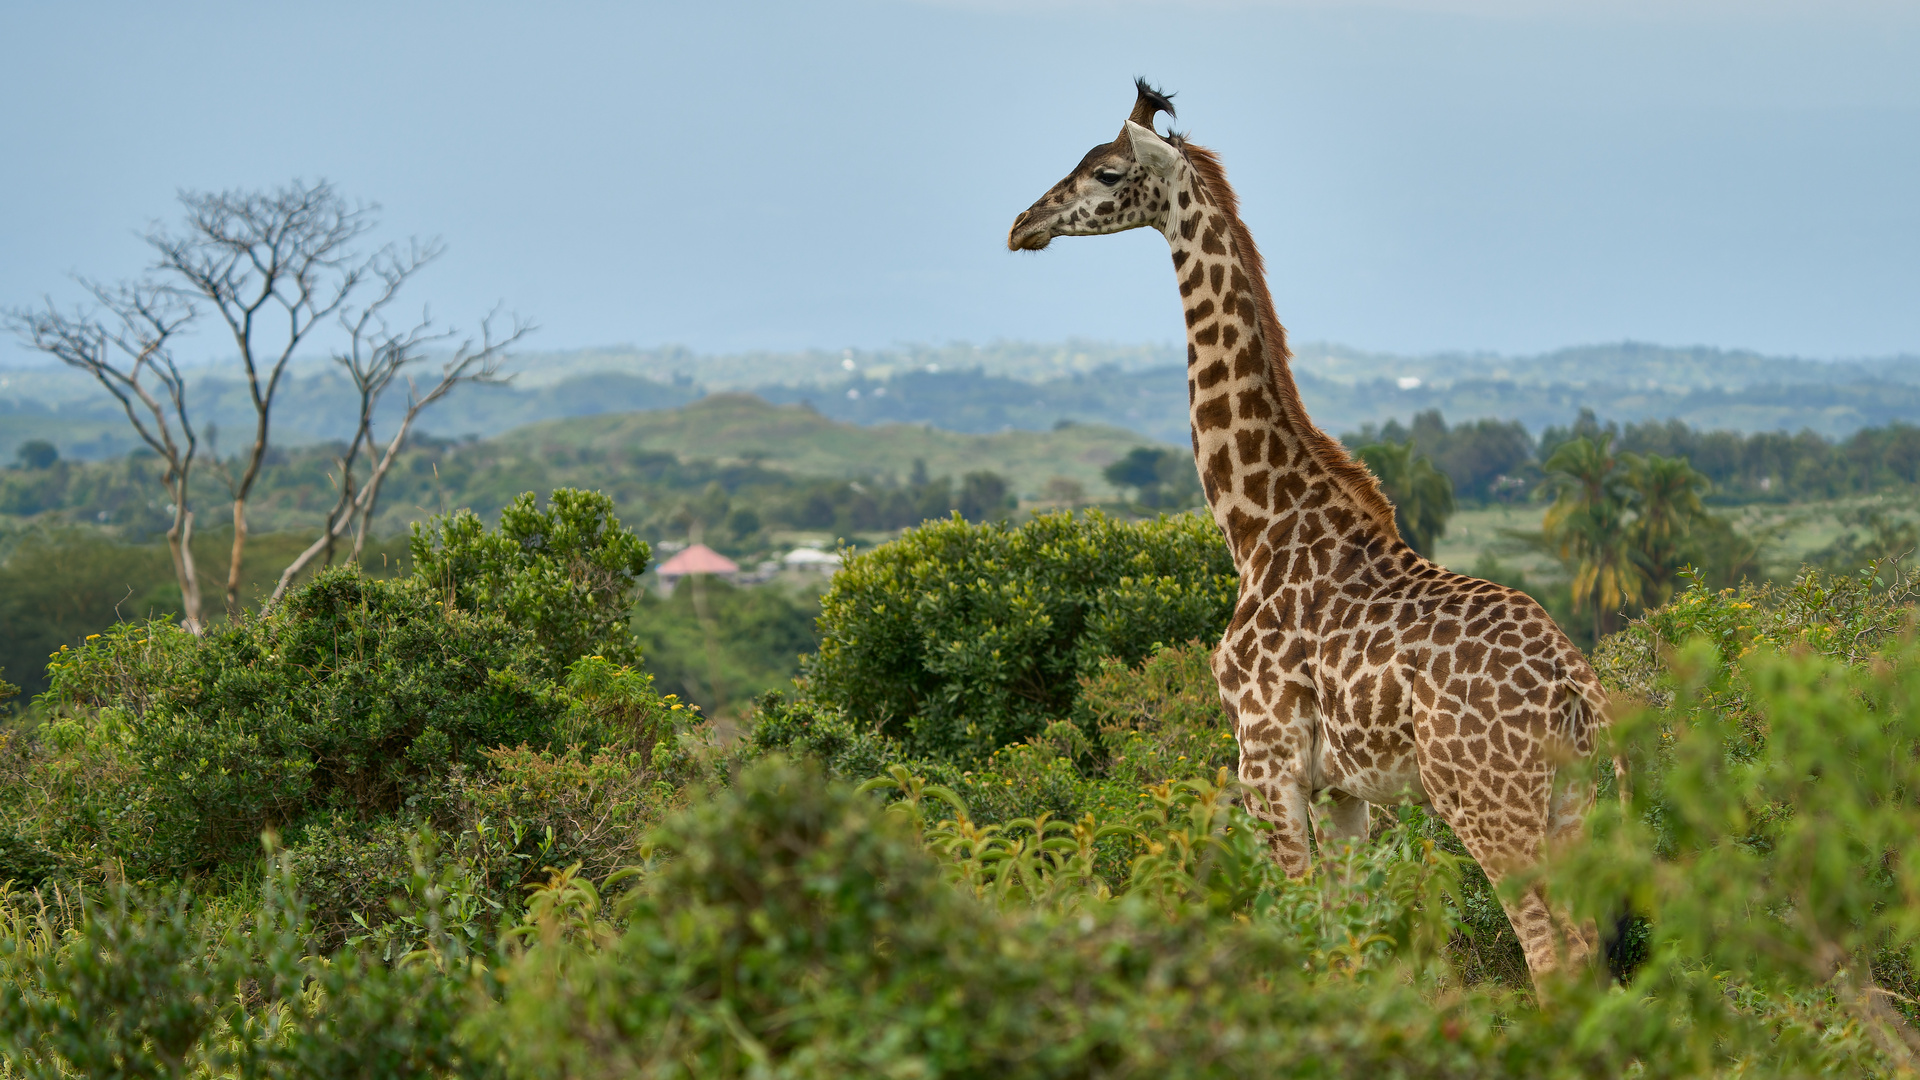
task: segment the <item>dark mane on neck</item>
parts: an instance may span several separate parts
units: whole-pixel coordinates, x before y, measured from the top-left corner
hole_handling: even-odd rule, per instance
[[[1302,404],[1287,361],[1292,357],[1284,325],[1279,321],[1268,289],[1263,259],[1238,212],[1237,197],[1215,152],[1183,140],[1176,142],[1215,205],[1226,215],[1237,255],[1242,262],[1257,300],[1261,342],[1273,386],[1282,413],[1298,427],[1297,435],[1313,459],[1332,476],[1337,486],[1366,514],[1391,537],[1398,538],[1394,510],[1369,470],[1351,457],[1343,446],[1312,423]]]

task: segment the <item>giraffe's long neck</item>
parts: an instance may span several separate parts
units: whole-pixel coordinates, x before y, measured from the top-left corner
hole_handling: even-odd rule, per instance
[[[1243,579],[1264,575],[1274,557],[1298,565],[1304,548],[1332,552],[1343,540],[1366,539],[1368,548],[1399,543],[1391,510],[1370,476],[1306,417],[1291,375],[1284,329],[1273,315],[1260,258],[1237,214],[1236,200],[1216,160],[1202,148],[1191,147],[1172,186],[1173,215],[1167,230],[1187,324],[1190,423],[1196,464],[1213,516],[1228,539]]]

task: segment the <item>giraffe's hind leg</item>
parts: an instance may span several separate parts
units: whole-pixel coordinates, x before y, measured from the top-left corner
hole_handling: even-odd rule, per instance
[[[1542,883],[1535,882],[1517,897],[1500,899],[1521,945],[1536,988],[1546,974],[1559,970],[1578,971],[1585,967],[1593,956],[1598,934],[1594,924],[1573,919],[1569,913],[1551,904]],[[1507,875],[1529,868],[1539,860],[1552,816],[1547,807],[1554,786],[1543,778],[1537,800],[1541,813],[1522,817],[1509,810],[1490,813],[1462,807],[1444,815],[1496,889]],[[1528,836],[1538,839],[1528,845]],[[1494,829],[1507,830],[1503,836]]]
[[[1549,847],[1576,837],[1592,796],[1591,785],[1579,786],[1577,767],[1559,770],[1537,757],[1497,773],[1484,761],[1462,767],[1458,761],[1430,765],[1423,751],[1422,773],[1437,812],[1452,828],[1496,888],[1506,876],[1535,866]],[[1536,988],[1550,971],[1581,969],[1591,958],[1597,938],[1594,926],[1580,923],[1550,903],[1542,884],[1536,882],[1516,897],[1500,899],[1519,940]]]
[[[1530,974],[1537,986],[1543,976],[1562,967],[1557,927],[1565,921],[1556,919],[1541,886],[1537,883],[1515,898],[1501,896],[1500,900],[1522,948]],[[1526,867],[1531,860],[1518,859],[1506,845],[1492,841],[1470,821],[1459,821],[1448,815],[1448,821],[1497,891],[1507,874]]]
[[[1581,758],[1567,763],[1557,770],[1552,782],[1547,825],[1546,846],[1547,851],[1560,850],[1580,839],[1584,829],[1585,817],[1594,805],[1595,785],[1591,759]],[[1575,920],[1561,910],[1550,908],[1558,934],[1565,943],[1566,966],[1572,971],[1588,963],[1595,955],[1599,942],[1598,926],[1591,920]]]

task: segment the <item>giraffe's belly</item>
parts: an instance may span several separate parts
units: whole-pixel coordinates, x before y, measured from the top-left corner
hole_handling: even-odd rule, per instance
[[[1314,790],[1337,789],[1372,803],[1387,805],[1406,803],[1425,806],[1430,801],[1421,781],[1411,714],[1403,715],[1396,709],[1381,715],[1355,717],[1337,708],[1322,716],[1317,741]]]

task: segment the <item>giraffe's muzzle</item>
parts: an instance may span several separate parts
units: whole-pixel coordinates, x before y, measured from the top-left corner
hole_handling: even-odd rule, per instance
[[[1041,250],[1050,244],[1052,234],[1044,216],[1037,217],[1032,208],[1017,216],[1008,235],[1007,244],[1009,251]]]

